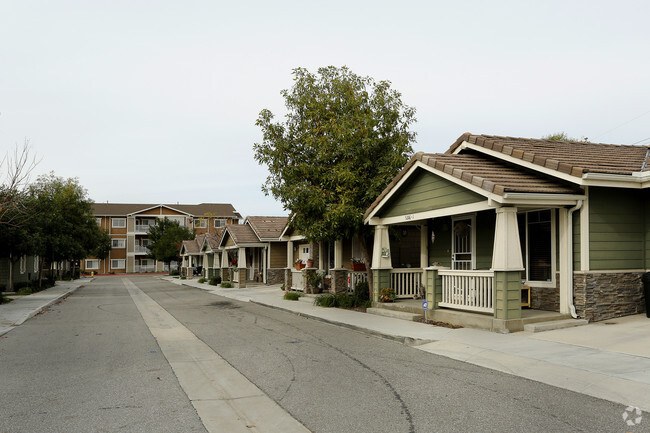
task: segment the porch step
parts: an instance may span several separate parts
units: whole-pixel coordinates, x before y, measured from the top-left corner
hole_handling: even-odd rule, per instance
[[[367,308],[366,313],[372,314],[400,319],[410,321],[415,321],[418,319],[423,318],[423,314],[419,314],[400,311],[393,310],[382,308]]]
[[[588,320],[582,319],[568,319],[564,320],[556,320],[544,322],[532,323],[524,325],[524,331],[533,333],[561,329],[569,328],[588,324]]]

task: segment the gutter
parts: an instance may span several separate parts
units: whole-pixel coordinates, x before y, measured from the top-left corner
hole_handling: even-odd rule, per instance
[[[573,262],[573,214],[582,207],[584,200],[579,200],[575,206],[569,209],[567,219],[567,227],[569,247],[569,252],[567,260],[568,280],[567,294],[569,311],[573,319],[577,319],[578,317],[574,303],[573,297],[574,293]]]

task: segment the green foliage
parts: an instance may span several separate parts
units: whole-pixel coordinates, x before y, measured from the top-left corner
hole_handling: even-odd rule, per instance
[[[199,279],[198,282],[199,283],[204,283],[208,280],[207,279],[203,277]]]
[[[256,123],[262,129],[263,143],[254,145],[256,162],[267,166],[270,173],[262,190],[279,200],[291,213],[293,226],[310,240],[333,240],[358,234],[363,226],[363,213],[410,158],[415,134],[408,129],[415,120],[415,109],[402,103],[400,93],[390,88],[390,81],[375,82],[372,78],[357,76],[345,67],[339,68],[332,66],[318,69],[316,75],[302,68],[293,69],[294,83],[292,89],[281,91],[288,111],[284,122],[273,122],[274,115],[268,110],[262,110]]]
[[[172,276],[176,276],[180,275],[180,271],[177,269],[178,270],[173,270],[169,272],[169,275]]]
[[[91,255],[96,258],[103,260],[109,257],[110,252],[112,248],[112,243],[111,238],[107,230],[99,230],[97,237],[96,244],[95,248],[92,250]]]
[[[149,230],[149,241],[148,248],[152,257],[169,265],[170,261],[181,261],[179,256],[181,245],[183,240],[189,240],[194,239],[194,234],[190,229],[180,226],[178,222],[169,219],[166,217],[163,219],[157,219],[155,225],[151,226]]]
[[[335,294],[325,294],[317,296],[314,301],[314,305],[323,307],[352,308],[366,308],[370,307],[371,303],[370,301],[361,299],[356,296],[345,293],[339,293]]]
[[[220,284],[222,280],[220,276],[211,276],[209,280],[209,284],[215,286]]]
[[[315,289],[319,289],[323,280],[323,275],[315,270],[311,270],[306,272],[306,276],[307,282],[309,286]]]
[[[358,299],[359,302],[362,302],[369,301],[370,297],[369,292],[369,286],[367,282],[366,281],[362,281],[355,284],[354,293],[354,297]]]
[[[229,282],[223,282],[220,287],[225,288],[231,288],[232,286],[233,285]]]
[[[296,301],[301,297],[301,294],[297,292],[286,292],[283,297],[285,300],[289,300]]]
[[[181,280],[186,280],[186,276],[182,275],[180,277]]]
[[[285,290],[285,286],[283,283],[280,288],[284,293]]]
[[[569,137],[566,133],[562,131],[563,132],[556,132],[542,137],[542,139],[554,141],[565,141],[580,142],[589,143],[588,138],[589,137],[581,137],[580,139]]]

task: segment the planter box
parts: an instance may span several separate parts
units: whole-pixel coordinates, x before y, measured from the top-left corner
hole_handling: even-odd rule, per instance
[[[352,263],[351,265],[352,271],[358,272],[362,271],[366,271],[366,267],[364,263]]]
[[[295,264],[295,268],[296,270],[300,270],[306,267],[306,265],[304,264]]]

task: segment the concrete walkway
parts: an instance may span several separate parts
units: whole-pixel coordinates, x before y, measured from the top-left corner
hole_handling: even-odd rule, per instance
[[[71,281],[58,281],[54,287],[29,295],[17,297],[9,303],[0,305],[0,336],[5,334],[37,314],[55,303],[71,294],[84,284],[92,281],[92,278],[82,278]]]
[[[280,286],[259,286],[243,289],[227,289],[200,283],[196,280],[181,280],[164,276],[172,282],[202,289],[214,294],[242,301],[255,303],[292,312],[304,316],[403,342],[421,350],[600,398],[650,411],[650,320],[644,314],[609,320],[579,327],[536,333],[521,332],[509,334],[499,334],[472,328],[452,329],[341,309],[317,307],[313,305],[313,298],[305,297],[298,301],[285,301]]]

